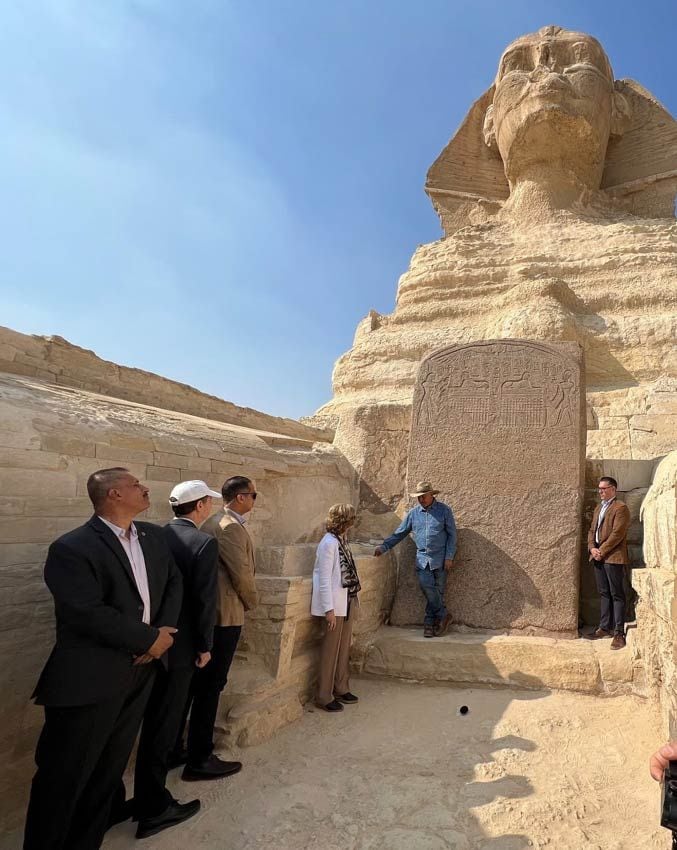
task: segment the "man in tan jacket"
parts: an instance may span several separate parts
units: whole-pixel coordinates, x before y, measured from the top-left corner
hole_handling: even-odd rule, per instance
[[[244,612],[257,606],[254,548],[245,526],[246,517],[253,508],[257,495],[255,483],[242,475],[228,478],[222,488],[224,509],[205,520],[200,530],[216,538],[218,545],[218,589],[216,611],[216,622],[210,663],[195,672],[192,685],[192,704],[188,736],[188,760],[181,778],[187,781],[199,781],[231,775],[241,769],[240,762],[225,762],[213,754],[213,731],[220,695],[225,685],[244,622]]]
[[[628,507],[616,498],[617,480],[607,476],[600,479],[598,489],[601,501],[595,509],[588,535],[588,549],[591,561],[594,565],[596,582],[601,599],[601,614],[599,627],[592,636],[595,639],[613,636],[611,649],[622,649],[626,645],[624,623],[625,619],[626,599],[624,584],[625,567],[628,563],[627,532],[630,521],[630,515]]]

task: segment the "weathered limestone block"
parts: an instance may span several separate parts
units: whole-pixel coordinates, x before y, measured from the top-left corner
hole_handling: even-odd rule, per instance
[[[510,339],[443,348],[422,361],[415,391],[409,454],[408,489],[420,480],[432,481],[453,509],[459,530],[458,562],[448,578],[448,600],[454,623],[470,627],[576,635],[578,611],[578,567],[583,486],[585,416],[581,353],[576,345],[551,345]]]
[[[193,456],[188,456],[155,451],[149,458],[144,458],[146,463],[152,464],[163,467],[176,467],[197,472],[212,472],[212,463],[210,459]]]
[[[388,617],[391,610],[396,588],[396,568],[390,552],[378,559],[371,554],[359,554],[359,547],[354,546],[356,564],[362,587],[359,612],[353,626],[353,647],[351,653],[351,662],[359,668],[366,648],[378,630]]]
[[[342,419],[342,427],[334,445],[352,462],[359,477],[359,527],[361,535],[378,537],[388,533],[395,518],[394,512],[401,503],[406,470],[410,423],[410,409],[408,405],[384,404],[377,406],[365,406],[347,410]]]
[[[677,647],[677,451],[673,451],[657,464],[652,484],[642,504],[642,515],[644,530],[644,553],[647,569],[633,571],[633,585],[638,594],[637,613],[637,653],[644,666],[647,691],[660,702],[665,734],[674,737],[677,733],[677,671],[675,665]]]
[[[286,546],[268,546],[260,547],[257,551],[257,566],[261,573],[274,576],[304,576],[312,574],[315,559],[316,543],[310,544],[301,544]]]
[[[641,518],[644,524],[644,553],[647,566],[677,572],[677,451],[672,451],[657,465],[652,485],[643,502]]]
[[[677,620],[677,606],[675,602],[677,587],[674,571],[654,568],[633,572],[633,586],[638,593],[637,612],[637,655],[643,666],[646,690],[660,705],[664,734],[672,739],[677,735],[677,671],[675,667],[675,648],[677,644],[677,632],[674,625]]]
[[[303,715],[303,707],[295,688],[289,688],[262,699],[244,700],[229,710],[224,721],[224,734],[223,739],[226,744],[235,744],[240,747],[254,746],[272,737],[278,730],[291,723],[300,719]]]
[[[309,440],[331,440],[333,432],[301,424],[294,420],[272,416],[247,408],[243,408],[201,392],[191,387],[145,371],[122,366],[100,359],[95,353],[72,344],[59,336],[41,337],[24,335],[0,326],[0,372],[20,375],[37,376],[60,384],[103,394],[109,397],[123,399],[198,416],[202,415],[218,422],[271,432],[277,435]]]
[[[390,676],[428,683],[440,682],[464,685],[492,685],[536,690],[548,688],[593,693],[618,693],[632,691],[635,673],[631,648],[620,660],[608,645],[597,646],[591,642],[561,640],[539,637],[497,636],[454,634],[430,641],[409,630],[385,627],[378,634],[368,652],[364,667],[366,673],[381,676]]]

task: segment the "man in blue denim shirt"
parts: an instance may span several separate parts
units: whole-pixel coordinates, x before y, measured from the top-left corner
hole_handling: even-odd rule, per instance
[[[401,524],[374,552],[377,557],[395,546],[412,532],[416,547],[416,571],[420,586],[427,600],[424,622],[424,636],[430,638],[445,634],[451,619],[444,603],[447,572],[453,568],[457,537],[455,522],[451,508],[435,499],[437,492],[430,482],[418,482],[416,492],[410,495],[418,499],[419,505],[410,510]]]

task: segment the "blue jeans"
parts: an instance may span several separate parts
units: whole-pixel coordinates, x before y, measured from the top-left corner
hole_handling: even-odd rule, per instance
[[[444,599],[447,577],[447,573],[444,567],[433,570],[416,568],[419,584],[427,600],[424,622],[425,625],[434,625],[436,621],[441,621],[447,614],[447,610],[444,604]]]

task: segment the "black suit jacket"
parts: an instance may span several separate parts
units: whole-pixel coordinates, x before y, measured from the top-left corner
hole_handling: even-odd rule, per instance
[[[165,538],[183,578],[184,596],[175,642],[168,654],[170,667],[193,666],[198,652],[206,652],[211,650],[216,619],[218,542],[214,537],[198,529],[190,520],[176,518],[163,528]]]
[[[84,525],[62,536],[50,546],[44,572],[46,583],[54,598],[56,622],[56,642],[34,692],[36,703],[51,706],[74,706],[92,704],[109,698],[126,688],[131,681],[133,657],[146,652],[157,638],[159,625],[177,625],[182,598],[181,577],[160,527],[146,522],[135,522],[146,566],[151,602],[150,625],[142,623],[143,606],[127,555],[114,533],[95,515]]]

